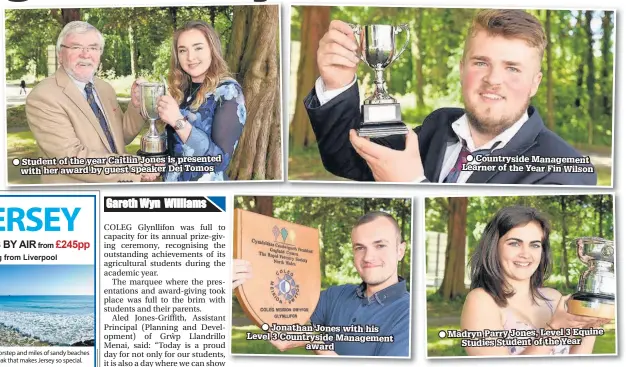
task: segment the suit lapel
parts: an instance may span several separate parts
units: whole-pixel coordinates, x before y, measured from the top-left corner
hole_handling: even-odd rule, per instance
[[[113,105],[112,101],[116,100],[116,95],[112,96],[105,92],[107,88],[103,85],[105,82],[101,80],[96,78],[94,81],[96,92],[98,95],[103,108],[103,112],[108,123],[108,125],[112,135],[118,152],[123,152],[126,146],[122,142],[117,139],[118,135],[116,129],[119,127],[111,122],[114,121],[116,112],[117,106]]]
[[[103,144],[109,152],[112,152],[110,145],[100,125],[100,123],[86,99],[76,85],[61,66],[56,73],[57,84],[62,87],[64,93],[81,111],[85,116],[88,122],[91,124],[98,134]]]
[[[433,137],[428,152],[429,157],[432,156],[436,157],[436,159],[429,159],[424,160],[426,164],[424,168],[425,168],[425,176],[432,182],[438,182],[443,163],[444,158],[447,145],[447,130],[439,129]]]
[[[455,109],[446,115],[445,120],[443,119],[437,122],[439,124],[444,125],[443,128],[437,128],[431,139],[428,146],[427,157],[426,159],[422,158],[424,165],[425,176],[429,179],[430,182],[439,182],[439,179],[444,161],[446,151],[448,146],[448,142],[453,141],[457,141],[458,139],[451,126],[451,124],[463,115],[463,110],[459,109]],[[422,146],[422,142],[420,142],[420,146]]]
[[[528,112],[529,116],[529,120],[525,122],[518,132],[513,137],[503,148],[493,152],[490,156],[503,156],[508,157],[521,156],[536,144],[537,137],[544,127],[543,121],[534,107],[530,106]],[[487,183],[491,181],[497,181],[496,176],[509,173],[509,171],[476,171],[471,174],[466,183]],[[498,182],[501,183],[514,183],[512,182]]]

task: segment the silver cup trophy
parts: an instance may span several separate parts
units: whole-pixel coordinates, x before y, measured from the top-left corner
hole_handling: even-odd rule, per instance
[[[575,240],[578,258],[588,267],[580,277],[576,292],[570,298],[567,305],[568,312],[572,314],[610,319],[615,319],[615,301],[616,285],[614,267],[614,242],[600,238],[592,237],[583,237]]]
[[[159,117],[157,109],[157,102],[160,96],[165,95],[165,85],[160,83],[146,83],[140,84],[141,115],[150,121],[148,131],[141,138],[140,150],[136,153],[140,156],[148,156],[153,157],[166,155],[166,136],[158,131],[156,122]]]
[[[388,94],[385,80],[383,75],[384,69],[397,60],[407,47],[410,39],[409,25],[404,24],[397,26],[376,24],[363,26],[351,24],[351,26],[357,40],[357,56],[375,71],[375,89],[374,94],[366,98],[361,108],[361,124],[357,130],[358,136],[375,137],[382,137],[391,135],[406,134],[409,130],[402,121],[400,105],[393,97]],[[406,40],[401,49],[397,52],[396,41],[396,35],[403,31],[406,31]]]

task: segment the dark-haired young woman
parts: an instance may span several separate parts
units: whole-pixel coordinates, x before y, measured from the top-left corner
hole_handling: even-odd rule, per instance
[[[536,355],[559,354],[592,354],[596,336],[583,336],[577,345],[567,345],[562,338],[577,339],[570,332],[575,328],[581,329],[598,328],[612,320],[572,315],[565,310],[569,296],[562,296],[559,291],[542,286],[551,272],[550,229],[548,221],[534,208],[515,206],[502,208],[487,225],[480,241],[471,259],[471,290],[466,298],[461,318],[461,329],[477,331],[507,331],[507,334],[486,336],[480,342],[464,347],[469,355]],[[563,336],[554,335],[562,330]],[[486,339],[490,344],[484,346]],[[514,329],[517,336],[512,335]]]

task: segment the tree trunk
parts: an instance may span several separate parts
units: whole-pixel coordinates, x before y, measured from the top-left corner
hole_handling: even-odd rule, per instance
[[[178,8],[174,7],[168,7],[168,11],[172,28],[175,31],[177,28],[177,14]]]
[[[303,101],[306,96],[312,89],[316,80],[319,75],[317,65],[317,51],[320,40],[329,27],[330,21],[330,7],[326,6],[322,7],[314,6],[302,6],[302,22],[300,42],[299,62],[297,78],[297,91],[295,105],[295,111],[290,128],[290,147],[307,147],[315,143],[316,139],[311,126]]]
[[[546,50],[547,58],[547,116],[548,128],[553,131],[555,131],[554,106],[554,86],[552,62],[552,52],[551,29],[551,11],[546,9],[545,32],[546,30],[547,44]]]
[[[417,58],[415,64],[415,76],[417,79],[416,92],[417,96],[418,108],[424,107],[424,85],[426,84],[424,80],[424,65],[423,61],[424,59],[425,43],[422,34],[424,19],[424,8],[418,8],[418,18],[417,31],[415,37],[417,44]]]
[[[131,74],[135,80],[138,76],[137,69],[137,56],[135,40],[134,31],[132,24],[131,22],[128,27],[128,34],[130,49],[131,59],[130,57],[131,65]]]
[[[465,287],[464,283],[466,232],[467,211],[468,199],[463,197],[452,197],[448,199],[448,212],[449,212],[447,245],[445,267],[443,280],[438,292],[445,299],[452,299],[465,293]]]
[[[272,180],[282,180],[281,163],[281,121],[278,55],[277,51],[279,10],[277,5],[264,5],[262,6],[241,6],[234,9],[231,37],[226,59],[231,71],[242,86],[246,101],[247,119],[241,138],[228,170],[229,177],[234,180],[249,180],[253,179]]]
[[[363,210],[362,208],[363,212],[362,215],[364,215],[370,212],[371,210],[370,205],[369,207],[370,201],[371,200],[367,198],[363,198]]]
[[[598,237],[603,237],[603,214],[604,212],[603,195],[598,195],[597,197],[598,203],[597,207],[598,217]]]
[[[565,277],[565,281],[566,287],[570,288],[571,284],[569,278],[569,268],[567,248],[567,238],[568,234],[567,219],[567,204],[565,196],[560,196],[561,212],[562,239],[562,248],[561,271]]]
[[[575,102],[575,107],[582,107],[581,98],[584,94],[583,84],[584,82],[584,56],[581,56],[580,62],[578,62],[577,77],[577,92]],[[581,43],[580,37],[576,37],[574,41],[575,45],[575,55],[583,55],[584,47]],[[579,10],[577,18],[576,29],[573,31],[576,32],[582,28],[583,18],[583,12]]]
[[[80,15],[80,9],[74,8],[72,9],[62,9],[62,19],[63,23],[62,26],[64,26],[69,23],[73,21],[76,21],[81,20]]]
[[[587,125],[588,129],[588,143],[589,145],[593,144],[593,128],[596,116],[595,111],[595,71],[594,62],[593,45],[594,41],[591,26],[593,11],[585,11],[585,30],[587,37],[587,58],[586,62],[587,68],[587,73],[586,84],[589,97],[589,117]]]
[[[424,14],[424,8],[418,8],[416,17],[413,23],[413,29],[414,35],[411,40],[411,52],[414,63],[414,70],[413,74],[415,77],[416,87],[415,85],[416,93],[416,106],[418,110],[424,106],[424,86],[423,63],[423,59],[422,57],[423,53],[422,26]]]
[[[612,27],[611,22],[611,11],[604,11],[602,19],[603,38],[602,39],[602,55],[603,59],[602,70],[602,83],[604,92],[603,95],[603,102],[604,114],[610,116],[612,115],[612,103],[613,87],[612,78],[608,77],[612,69],[611,46]]]
[[[269,196],[254,196],[255,204],[254,212],[268,216],[273,216],[273,197]]]
[[[407,222],[411,221],[410,220],[410,214],[403,208],[401,208],[400,213],[400,224],[399,222],[401,240],[407,242],[410,235],[407,235],[408,231],[406,228]],[[406,255],[401,261],[399,275],[406,279],[405,272]],[[410,230],[410,225],[409,228]]]
[[[210,21],[212,27],[215,28],[215,23],[217,8],[215,7],[210,7],[209,11],[209,15]]]

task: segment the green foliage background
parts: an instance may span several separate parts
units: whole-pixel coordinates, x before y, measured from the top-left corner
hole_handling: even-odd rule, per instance
[[[466,234],[468,250],[466,256],[468,260],[474,251],[487,224],[499,209],[507,206],[520,205],[534,207],[547,216],[551,225],[550,243],[552,255],[552,271],[545,285],[557,289],[563,294],[575,293],[578,278],[587,267],[577,258],[574,241],[578,237],[601,237],[608,240],[614,240],[614,199],[612,195],[560,195],[558,196],[489,196],[472,197],[468,199]],[[440,330],[460,329],[460,318],[464,297],[445,299],[438,295],[435,288],[428,288],[427,293],[428,356],[455,356],[466,355],[458,340],[439,338],[438,334]],[[448,224],[447,198],[427,198],[425,202],[425,219],[426,231],[446,233]],[[595,354],[615,353],[615,323],[606,326],[606,335],[597,338],[594,350]],[[426,242],[426,254],[430,245],[435,246]]]
[[[610,154],[612,142],[613,106],[613,66],[615,54],[615,14],[611,11],[550,10],[552,61],[554,108],[548,112],[547,95],[547,56],[543,60],[544,77],[538,92],[531,102],[537,108],[547,125],[548,113],[554,113],[555,133],[577,148]],[[473,15],[480,9],[450,8],[350,7],[345,6],[331,7],[331,18],[355,24],[408,24],[411,30],[410,38],[415,42],[386,70],[386,79],[389,92],[401,102],[403,120],[410,124],[419,125],[430,112],[441,107],[462,107],[459,67],[466,35]],[[291,40],[300,40],[302,29],[302,11],[300,7],[292,7]],[[371,90],[373,70],[360,62],[357,73],[360,89]],[[546,14],[545,10],[528,10],[546,27]],[[405,35],[403,31],[397,37],[398,48],[404,43]],[[418,68],[420,64],[423,80],[419,80]],[[588,50],[592,50],[591,63],[587,58]],[[417,97],[418,91],[423,94],[423,102]]]
[[[368,212],[375,210],[381,210],[394,216],[399,224],[403,238],[407,245],[405,255],[398,268],[399,275],[406,279],[409,290],[411,281],[412,227],[412,199],[361,198],[316,197],[273,197],[273,216],[294,223],[320,229],[320,247],[322,282],[322,290],[337,284],[360,284],[361,280],[352,263],[352,244],[350,238],[352,227],[359,217]],[[281,354],[268,341],[246,341],[246,332],[263,333],[247,319],[236,298],[233,295],[233,305],[232,352],[244,354]],[[254,197],[235,197],[235,207],[247,210],[254,210]],[[287,350],[287,354],[312,354],[302,348]]]

